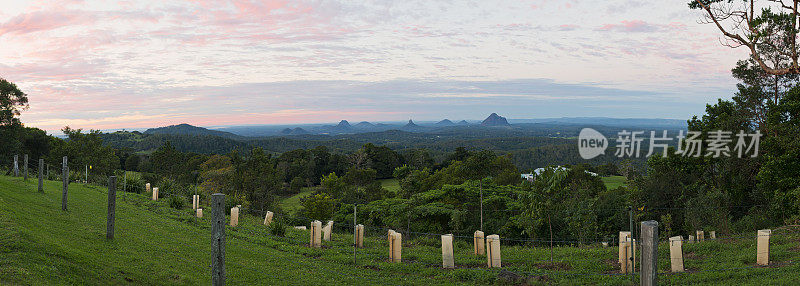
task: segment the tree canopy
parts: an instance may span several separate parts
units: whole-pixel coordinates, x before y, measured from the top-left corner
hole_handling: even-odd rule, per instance
[[[20,124],[19,116],[21,112],[29,107],[27,95],[23,92],[13,83],[6,80],[7,79],[0,78],[0,126],[9,125],[15,125]]]
[[[704,11],[704,22],[714,24],[723,35],[725,40],[724,45],[734,48],[744,46],[750,50],[751,57],[762,70],[771,75],[777,75],[796,74],[800,73],[800,65],[798,65],[798,53],[796,44],[798,24],[798,0],[769,0],[763,1],[749,0],[693,0],[688,4],[691,9],[700,9]]]

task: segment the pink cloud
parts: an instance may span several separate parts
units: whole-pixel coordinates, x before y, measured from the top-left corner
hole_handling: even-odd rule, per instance
[[[0,24],[0,36],[7,34],[25,34],[42,31],[51,30],[73,25],[78,25],[91,23],[97,20],[96,15],[81,11],[62,11],[53,10],[51,11],[38,11],[17,15],[4,23]]]
[[[20,81],[59,81],[79,79],[85,78],[103,71],[104,63],[100,62],[93,62],[77,59],[75,60],[63,61],[56,63],[41,63],[19,64],[13,66],[9,66],[0,64],[3,68],[4,73],[10,78]]]
[[[660,31],[662,27],[659,25],[653,25],[641,20],[635,20],[627,21],[629,20],[624,20],[617,24],[606,24],[596,29],[602,31],[608,31],[631,32],[653,32]]]
[[[578,29],[580,26],[573,24],[563,24],[558,26],[558,30],[561,31],[570,31]]]

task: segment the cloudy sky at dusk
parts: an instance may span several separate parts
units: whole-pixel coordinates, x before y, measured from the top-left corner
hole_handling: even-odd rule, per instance
[[[702,14],[688,9],[685,0],[544,1],[208,1],[3,1],[0,19],[0,76],[17,84],[30,98],[30,108],[21,118],[28,125],[53,131],[67,125],[75,128],[98,129],[154,127],[185,122],[202,126],[336,122],[340,119],[378,121],[459,119],[481,119],[493,111],[510,118],[532,118],[590,116],[668,118],[683,119],[702,113],[706,103],[730,97],[736,86],[729,70],[748,53],[743,49],[733,50],[719,45],[719,33],[710,25],[697,24]]]

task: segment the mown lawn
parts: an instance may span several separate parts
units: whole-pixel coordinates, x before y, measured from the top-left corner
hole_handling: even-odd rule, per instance
[[[398,181],[395,177],[390,179],[383,179],[378,181],[381,183],[382,187],[389,191],[394,193],[398,193],[400,189],[400,186]]]
[[[206,219],[194,219],[191,209],[177,210],[168,207],[165,202],[152,202],[145,195],[119,193],[117,207],[117,238],[112,240],[105,239],[106,195],[105,188],[70,184],[69,211],[63,213],[60,208],[60,182],[47,181],[45,194],[37,193],[34,179],[26,183],[20,179],[0,176],[0,284],[46,285],[59,284],[103,284],[210,285],[211,236],[208,218],[212,210],[206,208]],[[227,229],[226,263],[229,285],[357,285],[372,284],[395,285],[521,284],[614,285],[635,284],[636,277],[617,275],[617,248],[594,245],[556,247],[553,251],[554,263],[550,263],[550,250],[541,243],[534,245],[511,245],[507,240],[502,247],[503,270],[487,269],[485,257],[473,256],[471,237],[457,237],[455,244],[456,269],[441,269],[440,238],[436,235],[404,233],[403,263],[387,263],[386,230],[368,225],[365,247],[353,254],[351,226],[343,222],[335,223],[334,242],[324,242],[322,250],[307,247],[308,231],[290,229],[285,237],[273,237],[262,224],[262,218],[246,215],[241,218],[239,227]],[[690,273],[659,276],[662,284],[704,284],[731,285],[794,284],[800,271],[799,253],[797,228],[777,229],[772,240],[772,267],[755,267],[755,238],[725,239],[685,245],[686,267]],[[663,242],[659,248],[659,271],[669,272],[668,247]]]
[[[304,187],[301,192],[294,195],[289,196],[282,199],[278,202],[279,207],[284,211],[294,214],[301,208],[301,199],[304,198],[313,193],[314,188]]]
[[[285,197],[279,200],[279,205],[282,210],[295,215],[301,206],[299,201],[304,198],[313,193],[314,187],[304,187],[300,193],[293,195]],[[396,193],[399,191],[400,187],[397,179],[384,179],[379,181],[384,188],[391,192]]]
[[[623,176],[611,176],[607,177],[601,177],[602,181],[605,183],[606,187],[608,190],[612,190],[617,188],[621,186],[626,186],[627,184],[627,180],[628,179]]]

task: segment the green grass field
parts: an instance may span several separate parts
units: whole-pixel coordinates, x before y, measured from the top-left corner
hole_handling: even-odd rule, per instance
[[[400,189],[400,186],[398,181],[395,177],[390,179],[383,179],[378,181],[381,183],[382,187],[389,191],[394,193],[398,193]]]
[[[601,177],[602,180],[605,184],[608,190],[612,190],[617,188],[618,187],[627,185],[627,180],[628,179],[623,176],[611,176],[607,177]]]
[[[313,193],[314,188],[304,187],[300,193],[283,198],[279,200],[279,205],[281,209],[287,212],[294,214],[298,212],[301,207],[300,202],[301,199]],[[397,179],[384,179],[379,181],[384,188],[391,192],[397,193],[399,191],[400,187]]]
[[[286,197],[285,197],[278,202],[279,207],[284,211],[294,214],[301,208],[300,200],[305,197],[313,193],[313,188],[308,187],[304,187],[300,193]]]
[[[105,238],[107,195],[103,187],[70,184],[69,211],[63,212],[60,207],[60,182],[48,181],[44,195],[36,192],[35,179],[24,182],[19,178],[0,176],[0,284],[39,285],[96,284],[210,285],[211,239],[209,217],[212,211],[206,208],[206,218],[195,220],[190,209],[178,210],[169,208],[165,202],[148,200],[146,195],[119,193],[117,205],[117,236],[113,241]],[[594,245],[575,247],[557,247],[554,251],[554,263],[549,263],[550,251],[541,245],[502,245],[503,271],[485,268],[486,258],[472,255],[471,237],[457,237],[455,244],[456,269],[441,269],[440,237],[404,233],[403,263],[387,263],[386,230],[368,226],[364,249],[359,249],[354,263],[350,226],[336,222],[333,242],[323,242],[323,249],[307,248],[308,232],[290,229],[285,237],[270,236],[260,217],[244,215],[236,228],[227,227],[226,262],[228,285],[362,285],[366,284],[401,285],[436,285],[485,284],[518,285],[522,284],[611,285],[634,284],[631,276],[617,275],[617,248]],[[686,267],[690,273],[659,276],[661,284],[776,285],[794,284],[800,271],[800,263],[790,263],[800,259],[800,234],[797,229],[775,230],[771,252],[773,264],[769,267],[755,267],[755,238],[725,239],[685,245]],[[668,247],[663,242],[659,247],[659,270],[669,270]]]

